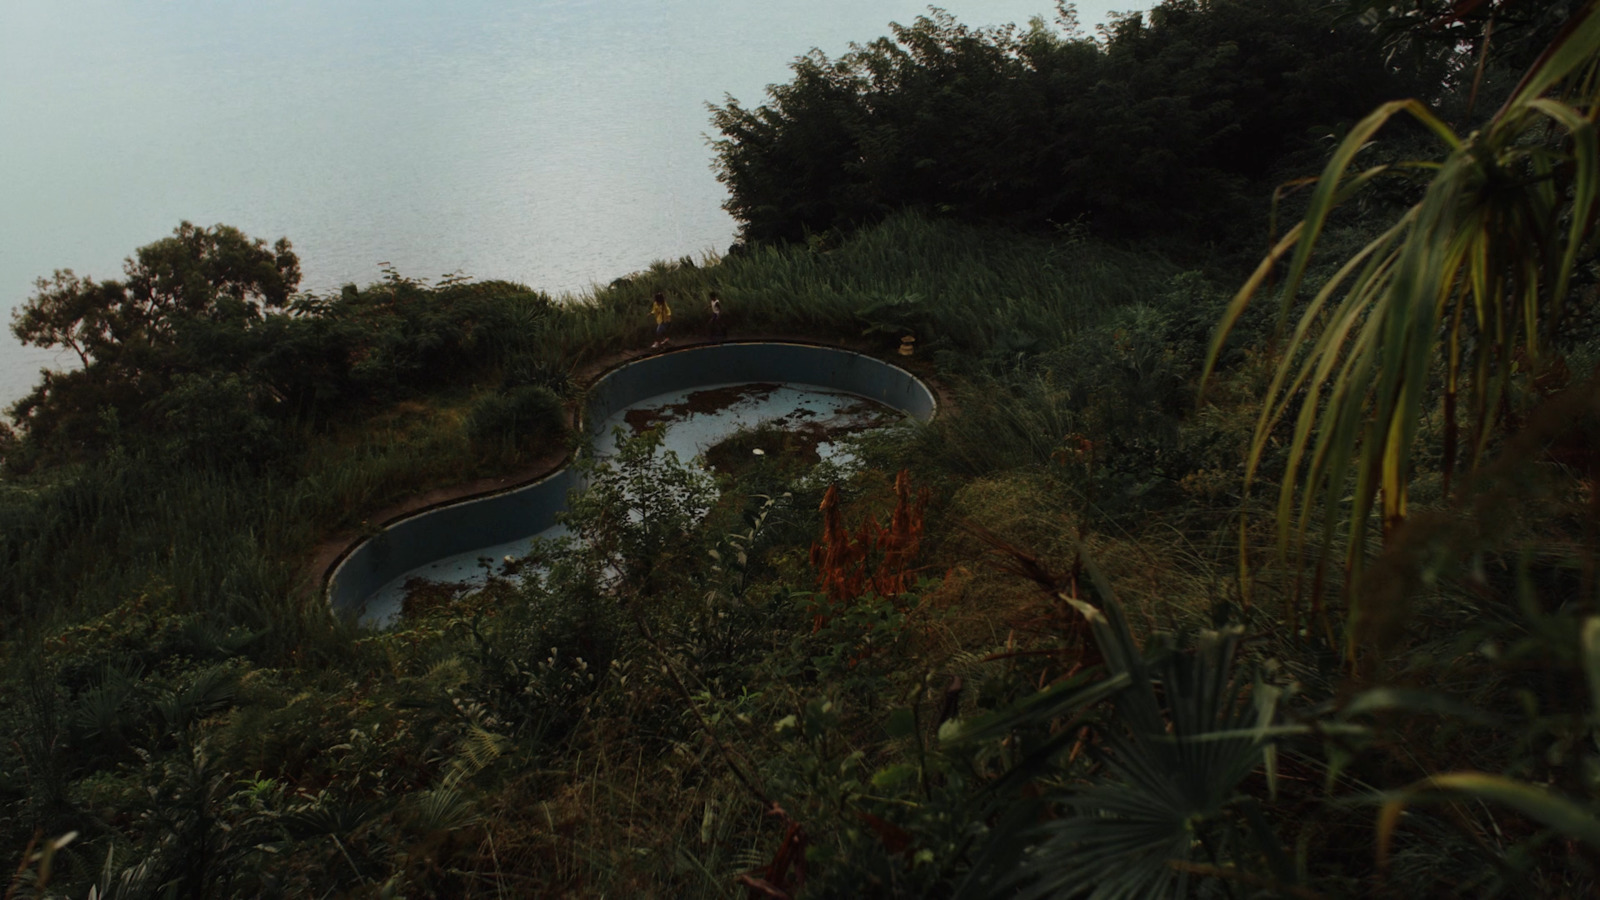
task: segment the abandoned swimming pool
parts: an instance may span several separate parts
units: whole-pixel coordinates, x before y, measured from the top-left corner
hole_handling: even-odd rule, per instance
[[[663,427],[663,448],[687,460],[703,455],[718,442],[742,430],[765,426],[800,434],[819,458],[836,458],[840,436],[907,419],[925,423],[934,416],[938,403],[927,385],[902,368],[850,350],[790,342],[739,342],[687,348],[631,362],[604,374],[587,392],[580,428],[598,455],[614,453],[616,435]],[[567,467],[529,484],[428,509],[391,523],[347,552],[328,577],[325,594],[333,612],[375,628],[392,624],[401,611],[408,582],[471,584],[486,580],[504,558],[524,555],[534,537],[559,535],[558,514],[564,509],[568,492],[583,487],[574,469]]]

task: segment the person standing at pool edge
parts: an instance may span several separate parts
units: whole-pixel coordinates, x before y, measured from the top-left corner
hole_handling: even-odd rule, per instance
[[[651,345],[652,349],[666,345],[668,341],[666,335],[671,320],[672,312],[666,301],[664,292],[656,291],[652,303],[651,311],[656,323],[656,334],[657,340]]]
[[[726,338],[726,326],[723,321],[721,300],[719,294],[715,291],[711,291],[708,296],[711,315],[707,325],[707,334],[725,341]]]

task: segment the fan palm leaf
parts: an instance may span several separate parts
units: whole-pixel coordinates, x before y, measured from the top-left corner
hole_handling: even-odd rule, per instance
[[[1183,866],[1203,844],[1204,828],[1225,828],[1226,809],[1239,799],[1239,782],[1265,762],[1271,772],[1272,745],[1263,739],[1274,718],[1275,689],[1257,684],[1253,690],[1238,678],[1233,658],[1243,631],[1237,627],[1203,631],[1193,647],[1183,651],[1167,640],[1142,649],[1135,640],[1119,602],[1093,561],[1084,562],[1097,602],[1059,596],[1087,619],[1105,664],[1105,678],[1089,684],[1070,680],[975,728],[963,729],[962,738],[992,736],[998,729],[1046,723],[1106,698],[1112,707],[1095,752],[1104,772],[1089,782],[1047,792],[1044,798],[1062,813],[1038,824],[1041,808],[1029,804],[996,829],[988,847],[958,896],[1086,897],[1097,900],[1132,897],[1187,896],[1191,872]],[[1075,729],[1060,729],[1038,752],[1055,756]],[[1280,851],[1274,836],[1256,830],[1254,840],[1270,856]],[[1017,768],[1030,774],[1043,770],[1038,759],[1028,759]]]

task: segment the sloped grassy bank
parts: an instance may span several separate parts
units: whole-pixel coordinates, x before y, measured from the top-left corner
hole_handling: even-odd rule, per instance
[[[657,266],[565,306],[516,286],[388,282],[313,301],[277,334],[341,349],[321,394],[277,389],[299,413],[241,404],[252,416],[203,416],[203,383],[244,401],[242,375],[186,381],[193,407],[165,406],[193,428],[144,430],[140,407],[60,422],[101,429],[50,465],[31,434],[8,447],[0,513],[6,631],[0,772],[1,836],[20,858],[15,895],[29,897],[46,867],[56,895],[195,896],[990,896],[1091,884],[1178,895],[1365,895],[1380,887],[1490,894],[1582,894],[1591,881],[1585,797],[1585,592],[1592,590],[1592,391],[1511,407],[1521,430],[1464,500],[1443,500],[1441,460],[1415,461],[1412,517],[1362,582],[1370,636],[1351,660],[1337,573],[1277,563],[1268,501],[1240,497],[1242,463],[1277,356],[1252,312],[1237,322],[1200,407],[1193,396],[1209,339],[1231,293],[1205,274],[1085,241],[1032,238],[903,216],[837,243]],[[861,441],[857,471],[811,467],[771,434],[737,435],[731,446],[771,448],[716,476],[654,455],[649,435],[626,444],[569,511],[579,542],[535,549],[545,577],[449,599],[381,635],[345,628],[296,579],[316,542],[413,493],[507,470],[558,447],[575,374],[648,342],[647,297],[669,290],[683,334],[709,288],[726,298],[734,333],[789,332],[891,352],[906,331],[954,398],[952,415]],[[1555,337],[1570,360],[1594,357],[1594,331],[1580,322]],[[1449,806],[1431,790],[1493,791],[1494,805]],[[1288,449],[1270,441],[1259,467],[1266,481],[1282,475]],[[1358,247],[1372,228],[1338,225],[1327,240]],[[253,434],[261,445],[237,461],[219,452]],[[245,369],[270,386],[275,364],[266,356]],[[1239,590],[1239,556],[1251,562],[1249,598]],[[1431,413],[1423,437],[1447,433]]]
[[[0,507],[7,623],[4,773],[5,845],[21,850],[33,835],[79,834],[55,861],[56,884],[85,886],[106,873],[135,885],[197,884],[210,893],[363,891],[389,882],[415,893],[518,889],[726,894],[732,877],[773,847],[772,823],[722,759],[727,754],[788,759],[786,745],[719,734],[708,746],[706,723],[729,721],[756,739],[785,717],[848,687],[827,715],[878,716],[925,661],[1005,639],[1023,595],[989,609],[960,586],[989,578],[975,548],[934,511],[972,505],[972,491],[1014,490],[1007,467],[1038,473],[1065,504],[1059,437],[1131,411],[1127,403],[1074,390],[1096,378],[1082,363],[1160,383],[1145,415],[1174,416],[1183,375],[1168,371],[1174,340],[1196,353],[1209,312],[1190,308],[1201,288],[1160,262],[1087,242],[1049,241],[905,216],[827,248],[769,249],[706,264],[664,264],[563,305],[509,284],[424,285],[401,278],[307,303],[308,341],[335,334],[356,363],[295,416],[250,418],[231,434],[213,417],[211,430],[142,432],[130,416],[101,415],[95,440],[80,440],[69,462],[51,465],[43,449],[13,442]],[[318,537],[352,525],[407,494],[516,465],[563,440],[554,411],[580,367],[647,342],[647,297],[667,290],[681,331],[695,329],[707,289],[723,294],[735,333],[791,333],[893,349],[907,331],[919,337],[918,361],[963,385],[957,397],[979,424],[905,433],[862,449],[870,467],[841,485],[839,505],[852,529],[868,514],[890,528],[895,471],[931,489],[919,555],[905,577],[948,595],[942,624],[903,625],[924,603],[872,601],[818,624],[808,546],[820,536],[824,474],[799,475],[778,459],[740,475],[709,520],[691,528],[663,497],[642,529],[617,519],[618,494],[597,491],[573,513],[597,550],[639,562],[639,580],[601,591],[594,556],[566,550],[546,583],[514,591],[502,585],[392,635],[345,631],[295,581]],[[598,482],[638,480],[678,492],[704,490],[703,476],[632,457]],[[231,460],[228,446],[259,451]]]
[[[507,283],[386,281],[324,297],[299,297],[292,249],[188,224],[139,252],[119,282],[56,274],[14,330],[83,350],[85,369],[48,377],[21,407],[22,433],[0,429],[0,611],[5,629],[0,755],[0,845],[18,849],[9,896],[1285,896],[1593,896],[1600,881],[1600,706],[1600,462],[1594,221],[1597,4],[1458,4],[1450,12],[1280,3],[1171,0],[1092,41],[1045,27],[972,31],[939,13],[835,61],[809,54],[761,108],[714,109],[719,167],[748,238],[782,234],[804,245],[658,266],[567,304]],[[859,470],[814,469],[781,434],[736,435],[718,477],[655,455],[647,435],[592,472],[568,519],[582,541],[535,548],[542,578],[445,598],[385,635],[344,630],[296,584],[295,572],[324,535],[367,528],[379,509],[562,452],[563,413],[584,373],[646,343],[648,297],[670,292],[680,334],[696,327],[707,289],[726,298],[736,333],[800,334],[887,353],[905,332],[955,396],[955,416],[861,442]],[[1304,221],[1257,270],[1210,257],[1256,227],[1256,189],[1332,147],[1326,177],[1277,209]],[[1212,268],[1193,272],[1069,235],[1171,233]],[[844,239],[836,233],[908,206],[1058,231],[1052,239],[894,217]],[[1389,96],[1402,59],[1441,114],[1406,101],[1337,127]],[[1372,146],[1382,122],[1407,114],[1426,126]],[[1284,307],[1264,314],[1241,304],[1282,284]],[[1261,485],[1302,489],[1274,505]],[[1232,336],[1206,357],[1218,321]]]

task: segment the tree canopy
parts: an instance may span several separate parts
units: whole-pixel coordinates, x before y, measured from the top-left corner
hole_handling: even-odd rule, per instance
[[[42,452],[60,460],[96,456],[121,442],[152,443],[185,459],[260,460],[273,455],[272,439],[287,421],[313,426],[353,403],[401,396],[420,387],[458,378],[499,360],[498,350],[513,340],[535,340],[551,299],[519,285],[447,279],[435,289],[392,272],[385,281],[362,290],[352,285],[332,297],[299,294],[300,264],[287,238],[270,244],[225,224],[201,228],[184,221],[171,235],[139,249],[125,263],[122,279],[95,280],[63,269],[37,281],[34,295],[13,314],[12,331],[23,343],[73,350],[81,365],[70,371],[46,371],[33,391],[9,410],[24,439],[6,458],[7,466],[24,468]]]
[[[727,204],[747,241],[795,240],[812,233],[873,222],[895,209],[915,207],[968,219],[1036,229],[1082,222],[1106,234],[1150,234],[1190,228],[1210,233],[1237,215],[1245,186],[1270,184],[1279,160],[1405,90],[1399,76],[1385,65],[1378,36],[1307,0],[1169,0],[1150,11],[1117,19],[1097,42],[1078,32],[1071,7],[1062,6],[1056,30],[1037,18],[1026,28],[971,29],[938,10],[833,60],[817,51],[795,60],[791,82],[770,87],[766,103],[748,108],[732,97],[712,108],[718,175],[731,192]]]
[[[12,332],[25,344],[71,349],[86,368],[95,363],[114,365],[120,354],[132,352],[136,346],[170,344],[186,320],[204,319],[234,324],[260,320],[263,309],[282,308],[301,281],[299,261],[286,237],[269,247],[264,239],[251,239],[232,226],[197,227],[185,220],[169,237],[140,248],[124,265],[125,279],[96,281],[63,269],[35,282],[36,293],[13,314]]]

